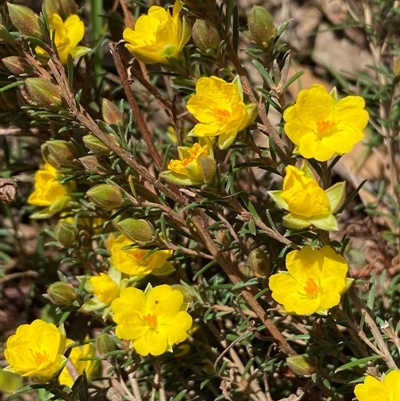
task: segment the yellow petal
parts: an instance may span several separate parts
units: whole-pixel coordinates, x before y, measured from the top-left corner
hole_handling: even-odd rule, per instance
[[[356,384],[354,392],[358,401],[389,401],[387,391],[383,383],[371,376],[367,376],[363,384]]]
[[[170,285],[160,285],[152,289],[147,297],[146,306],[146,312],[156,316],[159,325],[162,325],[172,320],[177,314],[180,310],[180,307],[183,302],[183,296],[181,292],[177,290],[173,290]]]
[[[84,24],[82,20],[80,19],[78,15],[75,14],[70,16],[65,20],[64,25],[65,28],[67,32],[67,36],[70,41],[70,49],[72,49],[77,46],[79,42],[83,39],[84,33]]]
[[[296,106],[301,122],[306,126],[312,129],[316,128],[316,124],[318,121],[331,120],[334,114],[334,102],[331,96],[322,85],[314,84],[307,90],[300,90],[297,101],[295,106]]]
[[[300,140],[298,146],[299,153],[306,158],[314,158],[318,161],[326,161],[330,159],[335,153],[332,149],[327,146],[315,133],[310,133],[303,136]]]
[[[167,335],[167,339],[169,347],[171,347],[175,344],[179,343],[185,340],[188,336],[187,332],[191,327],[193,322],[192,318],[188,313],[184,311],[179,311],[175,317],[165,324],[165,328]]]
[[[142,337],[132,343],[135,349],[140,355],[145,356],[149,354],[156,356],[160,355],[167,351],[168,348],[167,335],[166,331],[162,328],[157,330],[148,330]]]
[[[400,370],[393,370],[387,374],[383,379],[383,383],[390,395],[389,397],[389,401],[399,401],[400,399]]]

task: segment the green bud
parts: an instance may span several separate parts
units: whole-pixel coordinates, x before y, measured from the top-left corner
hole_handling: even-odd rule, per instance
[[[60,95],[60,91],[59,87],[53,84],[47,80],[43,78],[27,78],[25,81],[25,86],[31,100],[36,104],[46,109],[53,110],[59,110],[62,105],[62,100]]]
[[[42,36],[39,24],[39,19],[38,15],[34,13],[31,9],[25,6],[7,3],[10,18],[12,23],[21,34],[40,38]]]
[[[49,151],[48,144],[47,142],[46,142],[41,145],[41,149],[42,155],[44,160],[51,165],[56,168],[58,167],[58,163],[56,161],[51,155]]]
[[[248,21],[249,35],[250,39],[260,46],[267,48],[270,38],[276,36],[276,29],[273,23],[273,19],[270,13],[263,7],[254,5],[252,9],[248,15]]]
[[[121,121],[121,114],[118,108],[114,103],[107,99],[103,98],[102,105],[102,109],[103,117],[105,122],[110,125],[115,124],[119,124]]]
[[[104,184],[100,184],[93,187],[86,192],[86,196],[96,205],[106,210],[110,211],[114,209],[118,208],[122,205],[123,201],[122,195],[120,189],[115,185]]]
[[[102,334],[96,338],[95,343],[96,348],[100,355],[104,355],[117,349],[117,347],[116,343],[112,340],[111,336],[105,333],[103,334]]]
[[[61,140],[55,140],[51,141],[46,141],[47,149],[53,161],[56,163],[56,167],[73,167],[77,165],[77,161],[73,161],[78,158],[78,152],[76,146],[71,143],[67,141]]]
[[[17,75],[21,75],[34,70],[32,68],[25,59],[17,56],[10,56],[2,59],[2,61],[8,70],[13,74]]]
[[[76,298],[76,296],[74,288],[71,284],[60,281],[58,281],[52,284],[51,284],[47,291],[48,296],[53,304],[63,306],[67,306],[72,304]]]
[[[208,22],[204,20],[197,19],[192,29],[192,37],[197,48],[201,51],[208,54],[214,54],[218,50],[221,39],[217,29],[213,25]]]
[[[78,232],[77,228],[73,226],[73,225],[65,221],[60,221],[54,230],[55,235],[59,243],[65,247],[70,247],[74,246]]]
[[[270,271],[270,261],[262,250],[256,248],[251,251],[249,255],[247,260],[247,264],[250,269],[255,277],[259,278],[268,276]]]
[[[297,375],[301,377],[309,376],[313,374],[316,370],[316,367],[314,362],[308,357],[304,355],[294,355],[286,358],[286,361],[290,369]]]
[[[153,230],[149,223],[144,220],[140,220],[132,218],[127,218],[116,224],[121,233],[131,240],[135,242],[144,242],[151,241],[153,237]]]
[[[98,156],[102,156],[104,157],[109,156],[111,152],[110,148],[94,135],[88,134],[89,135],[85,135],[82,139],[88,149]]]

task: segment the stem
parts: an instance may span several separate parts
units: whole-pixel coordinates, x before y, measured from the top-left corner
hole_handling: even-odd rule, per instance
[[[152,140],[152,137],[143,118],[134,94],[130,86],[128,76],[125,68],[123,65],[121,57],[118,51],[118,45],[114,43],[110,43],[110,50],[113,57],[118,74],[120,77],[122,85],[128,101],[130,105],[137,124],[143,138],[147,146],[151,156],[155,161],[160,170],[162,166],[162,161],[161,157],[156,148]]]
[[[91,21],[92,43],[96,42],[101,38],[102,34],[102,19],[101,15],[103,12],[103,0],[91,0]],[[99,88],[101,84],[103,71],[102,66],[102,62],[103,50],[102,46],[98,46],[93,56],[93,64],[95,77],[96,87]]]
[[[353,302],[356,307],[361,313],[370,329],[373,336],[380,352],[379,352],[389,368],[392,369],[397,369],[397,365],[394,361],[378,327],[375,322],[362,300],[359,298],[354,289],[350,290],[350,296]]]

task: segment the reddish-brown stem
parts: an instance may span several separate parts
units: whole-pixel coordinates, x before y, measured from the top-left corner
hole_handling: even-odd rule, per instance
[[[141,134],[143,139],[147,146],[151,156],[155,161],[159,169],[160,169],[162,165],[162,161],[161,157],[156,148],[152,140],[152,138],[138,106],[136,99],[133,92],[130,87],[129,82],[128,75],[124,66],[120,55],[118,51],[118,46],[115,42],[110,44],[110,49],[112,56],[126,96],[131,108],[137,124],[139,130]]]

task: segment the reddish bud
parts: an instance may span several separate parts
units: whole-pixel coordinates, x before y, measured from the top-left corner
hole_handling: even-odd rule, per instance
[[[7,3],[10,18],[12,23],[21,34],[41,38],[41,32],[39,24],[39,19],[38,15],[34,13],[31,9],[25,6]]]
[[[25,80],[25,86],[31,100],[36,104],[46,109],[53,110],[58,110],[62,104],[62,100],[60,94],[60,88],[47,80],[42,78],[29,78]]]

